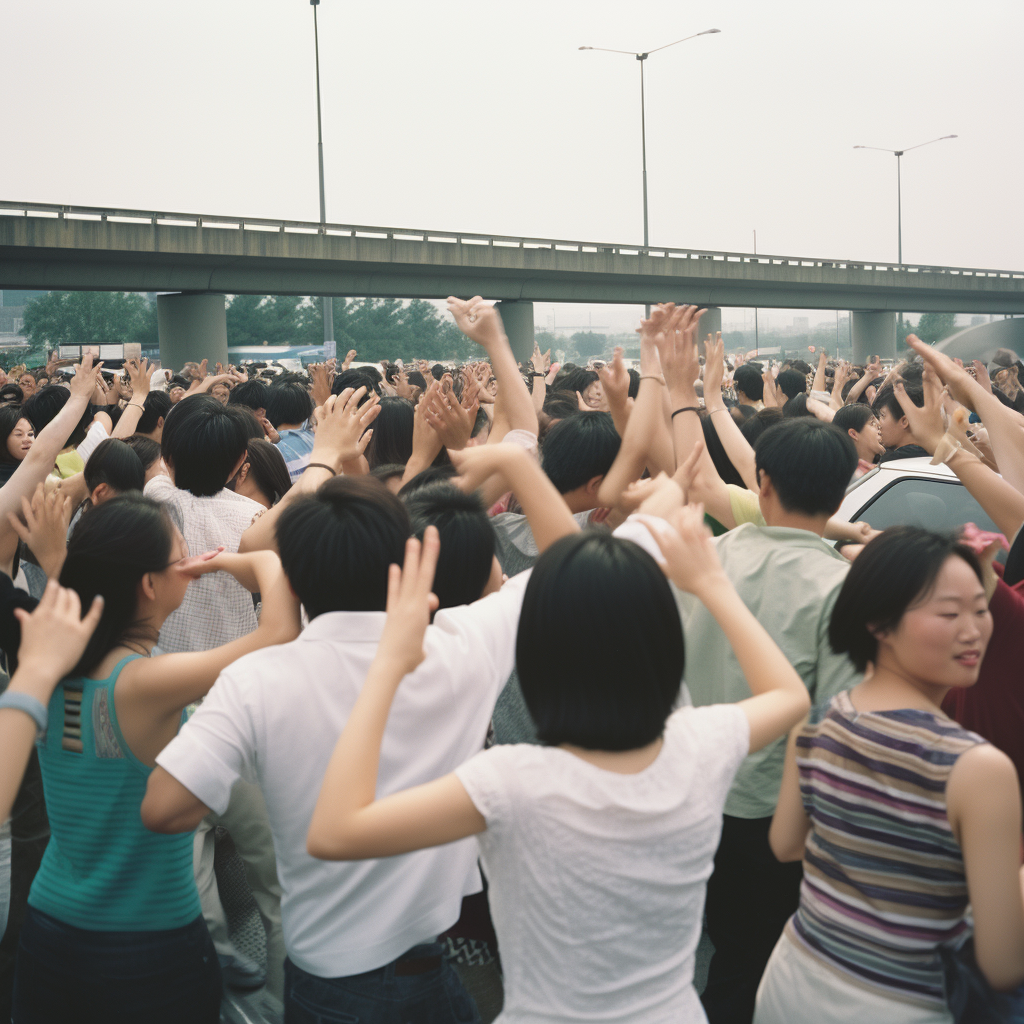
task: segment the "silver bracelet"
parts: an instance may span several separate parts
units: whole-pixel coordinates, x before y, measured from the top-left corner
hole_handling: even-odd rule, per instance
[[[48,719],[48,708],[34,696],[18,691],[6,690],[0,697],[0,709],[9,708],[19,710],[28,715],[36,722],[40,738],[46,734]]]

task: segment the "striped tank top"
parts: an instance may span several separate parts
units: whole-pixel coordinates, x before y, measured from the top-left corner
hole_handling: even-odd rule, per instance
[[[972,932],[963,857],[947,817],[945,792],[948,778],[959,756],[984,740],[940,714],[913,709],[858,713],[845,691],[814,708],[796,743],[802,804],[812,823],[805,850],[799,908],[787,926],[787,935],[797,946],[846,979],[884,996],[925,1007],[945,1006],[940,948],[959,948]]]
[[[29,905],[69,925],[91,931],[163,931],[186,926],[200,915],[201,909],[193,872],[193,833],[166,835],[149,832],[141,822],[140,807],[152,769],[134,757],[123,737],[115,710],[114,689],[122,668],[136,656],[123,659],[107,679],[69,678],[57,687],[50,702],[47,733],[38,747],[51,837],[29,895]]]

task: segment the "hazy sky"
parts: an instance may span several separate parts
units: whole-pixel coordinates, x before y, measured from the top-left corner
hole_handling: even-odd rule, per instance
[[[646,64],[651,244],[749,252],[755,228],[761,253],[887,261],[896,257],[896,159],[852,146],[908,147],[951,132],[960,135],[903,158],[904,261],[1004,269],[1024,269],[1024,62],[1024,4],[1017,0],[860,0],[836,4],[812,0],[504,0],[323,0],[319,12],[328,218],[337,222],[628,243],[642,240],[638,62],[626,55],[578,51],[579,45],[648,50],[709,27],[723,30],[653,55]],[[0,199],[316,220],[318,211],[312,9],[306,0],[179,0],[169,2],[50,0],[47,4],[5,3],[0,14],[0,93],[6,97]],[[553,310],[539,304],[536,318],[542,325]]]

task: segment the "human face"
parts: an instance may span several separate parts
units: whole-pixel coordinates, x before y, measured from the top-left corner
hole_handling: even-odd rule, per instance
[[[169,396],[172,404],[175,404],[185,397],[186,392],[185,389],[180,386],[175,386],[169,390]]]
[[[228,405],[230,390],[226,384],[215,384],[211,389],[211,394],[224,405]]]
[[[26,399],[36,391],[36,379],[30,374],[26,373],[21,375],[18,382],[24,395]]]
[[[957,556],[950,556],[943,565],[932,588],[906,611],[895,629],[879,636],[879,658],[893,661],[905,677],[927,688],[968,687],[976,682],[993,626],[984,589],[970,566]]]
[[[593,409],[599,409],[603,398],[603,389],[600,381],[593,381],[581,394],[586,405]]]
[[[859,433],[851,428],[849,432],[855,444],[859,458],[869,462],[873,461],[875,456],[883,454],[885,449],[881,439],[880,424],[878,418],[872,417]]]
[[[10,456],[17,461],[23,460],[28,453],[35,439],[34,429],[29,421],[24,419],[19,419],[7,439],[7,450]]]
[[[888,406],[882,408],[878,420],[879,429],[878,433],[881,444],[886,448],[893,448],[898,447],[905,443],[905,437],[906,429],[903,423],[903,418],[898,419],[894,417]]]

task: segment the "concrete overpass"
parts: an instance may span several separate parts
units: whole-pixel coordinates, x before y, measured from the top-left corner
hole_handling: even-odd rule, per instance
[[[1024,272],[823,259],[351,225],[11,202],[0,202],[0,288],[178,292],[182,296],[161,296],[160,332],[194,341],[197,334],[219,351],[223,331],[212,296],[243,293],[428,298],[475,294],[503,301],[503,312],[516,348],[532,347],[533,301],[635,303],[672,301],[714,306],[851,309],[855,353],[894,351],[896,310],[1024,314]]]

